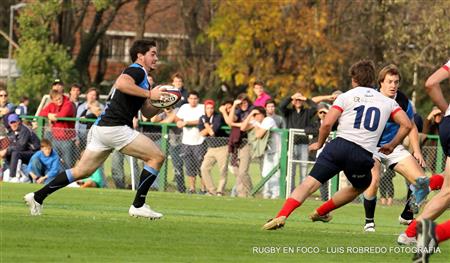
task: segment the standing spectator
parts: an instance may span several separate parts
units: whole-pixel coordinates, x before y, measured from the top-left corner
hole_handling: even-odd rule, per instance
[[[181,136],[179,131],[182,131],[177,127],[171,127],[169,130],[169,136],[168,143],[169,141],[169,146],[168,150],[171,157],[172,163],[174,170],[174,180],[177,186],[177,191],[185,194],[186,190],[183,167],[183,160],[181,156],[182,148],[181,139],[180,141]],[[175,123],[176,115],[179,108],[175,108],[169,107],[170,108],[165,108],[163,112],[151,118],[151,122],[156,123]]]
[[[175,108],[179,108],[183,105],[187,103],[188,103],[188,98],[189,94],[187,90],[184,88],[184,84],[182,75],[180,73],[176,73],[172,75],[172,85],[176,88],[178,88],[181,93],[182,96],[180,100],[175,104]]]
[[[16,114],[19,115],[27,115],[28,113],[29,98],[26,96],[22,96],[20,100],[20,104],[17,107],[15,111]]]
[[[40,184],[43,183],[47,184],[55,178],[58,173],[62,171],[62,167],[60,161],[60,159],[57,153],[52,147],[51,140],[43,139],[40,144],[40,150],[33,154],[27,167],[27,173],[35,182]]]
[[[86,101],[80,104],[77,109],[76,113],[76,117],[79,118],[88,117],[86,116],[93,113],[89,110],[89,105],[94,103],[94,102],[98,101],[99,97],[99,91],[95,88],[89,88],[86,93]],[[76,143],[79,148],[79,152],[83,151],[86,145],[87,132],[88,128],[87,129],[87,124],[77,121],[75,125],[75,129],[77,133],[77,138]],[[101,111],[103,110],[104,106],[101,104],[99,104]],[[92,114],[91,117],[93,117]]]
[[[74,163],[74,153],[76,133],[75,130],[75,122],[71,121],[63,121],[57,120],[57,118],[68,117],[75,117],[75,109],[73,104],[68,98],[58,91],[52,90],[50,93],[51,102],[47,106],[43,108],[39,114],[42,117],[48,117],[51,127],[51,131],[54,147],[64,162],[63,166],[67,168],[72,167]]]
[[[255,106],[260,106],[265,107],[267,102],[267,101],[271,99],[271,96],[267,94],[264,90],[264,85],[263,81],[258,80],[254,82],[253,86],[253,90],[256,96],[256,98],[253,104]]]
[[[241,93],[234,102],[229,114],[223,114],[226,123],[231,127],[231,131],[229,141],[230,162],[234,169],[234,173],[236,176],[236,191],[238,197],[248,197],[253,186],[248,172],[251,159],[250,147],[247,142],[247,134],[245,130],[242,130],[241,124],[250,113],[253,108],[251,101],[245,93]]]
[[[287,128],[286,127],[286,123],[283,117],[279,115],[276,114],[276,105],[274,100],[271,99],[266,101],[266,105],[265,108],[267,116],[272,118],[275,122],[277,127],[283,129]]]
[[[81,85],[77,84],[72,84],[71,88],[69,92],[69,97],[70,101],[74,104],[76,110],[78,107],[78,106],[82,104],[82,103],[80,100],[81,89]]]
[[[181,106],[176,115],[176,123],[178,128],[183,128],[182,139],[183,148],[182,153],[186,170],[186,174],[188,177],[188,181],[189,193],[195,193],[195,181],[197,175],[199,175],[201,165],[204,153],[203,145],[204,137],[200,135],[200,132],[198,128],[199,119],[204,113],[204,105],[199,103],[199,94],[194,91],[190,91],[188,98],[188,103]],[[202,191],[205,191],[203,187]]]
[[[278,128],[275,122],[271,117],[267,117],[265,108],[257,105],[247,117],[242,124],[241,129],[250,130],[249,135],[249,139],[255,137],[256,143],[256,150],[254,146],[253,150],[263,153],[263,160],[262,177],[267,177],[270,172],[278,165],[280,159],[281,143],[281,139],[279,134],[275,132],[271,132],[270,129]],[[280,189],[279,183],[280,173],[278,170],[265,184],[263,188],[263,198],[268,199],[268,198],[275,199],[279,197]]]
[[[18,115],[14,113],[8,115],[8,123],[10,127],[11,131],[7,134],[10,141],[10,145],[5,149],[0,151],[0,157],[4,158],[9,167],[10,173],[10,178],[14,177],[19,178],[16,175],[17,171],[17,167],[20,159],[22,162],[22,164],[27,164],[34,153],[39,150],[40,145],[40,141],[36,134],[29,128],[21,123],[20,119]]]
[[[59,79],[55,79],[53,83],[52,84],[51,90],[54,90],[59,92],[63,94],[64,92],[64,85],[63,81]]]
[[[6,89],[2,87],[1,89],[0,87],[0,118],[3,119],[3,123],[7,129],[9,126],[7,122],[7,117],[10,113],[14,112],[15,108],[14,104],[8,102],[8,93]],[[6,118],[3,117],[7,116],[6,117]]]
[[[206,145],[208,147],[201,166],[201,173],[203,181],[209,193],[214,195],[223,196],[227,180],[227,170],[228,148],[228,134],[220,127],[226,125],[221,114],[214,112],[215,101],[209,99],[204,101],[205,109],[205,115],[202,116],[199,121],[199,126],[200,134],[205,137]],[[220,180],[217,189],[215,187],[211,175],[211,171],[216,161],[218,166],[220,175]]]

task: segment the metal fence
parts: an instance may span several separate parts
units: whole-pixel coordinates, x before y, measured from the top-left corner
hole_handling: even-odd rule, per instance
[[[193,148],[181,143],[181,131],[173,124],[157,124],[145,122],[140,122],[140,131],[158,144],[167,157],[158,177],[152,188],[159,191],[176,191],[186,193],[196,193],[220,195],[245,196],[262,196],[266,198],[284,198],[308,173],[313,164],[317,153],[311,153],[307,151],[304,157],[305,149],[295,146],[295,136],[304,136],[303,131],[294,130],[276,129],[270,132],[279,134],[280,142],[278,151],[272,155],[265,154],[258,157],[252,158],[251,147],[245,139],[234,153],[230,153],[228,147],[228,137],[208,139],[203,145]],[[100,169],[104,183],[104,187],[134,189],[143,167],[143,162],[115,151],[110,156]],[[77,132],[77,139],[62,142],[54,139],[45,118],[32,116],[24,118],[35,119],[37,124],[36,133],[42,138],[50,139],[61,158],[63,165],[67,168],[72,167],[77,161],[86,146],[86,138],[87,132]],[[423,147],[423,153],[428,165],[426,169],[427,174],[443,172],[444,158],[437,136],[429,136],[429,143]],[[384,173],[381,178],[380,191],[383,195],[401,199],[406,196],[406,188],[403,177],[394,174]],[[336,176],[315,195],[318,198],[325,199],[347,183],[344,176]],[[314,138],[307,136],[306,147]],[[76,121],[76,118],[61,118],[61,120]],[[194,186],[192,178],[196,178]]]

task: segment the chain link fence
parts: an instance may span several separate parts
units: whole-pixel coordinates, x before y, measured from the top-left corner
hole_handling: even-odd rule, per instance
[[[307,176],[309,171],[312,167],[318,153],[308,151],[307,146],[315,140],[312,136],[305,135],[302,131],[291,131],[291,136],[287,137],[289,131],[278,129],[270,132],[278,135],[278,144],[275,150],[267,150],[256,157],[254,153],[255,146],[245,138],[230,151],[229,137],[210,137],[201,146],[193,146],[181,144],[181,131],[172,124],[159,125],[144,123],[138,129],[159,145],[167,157],[158,178],[152,186],[152,190],[215,195],[224,195],[244,197],[251,196],[261,196],[265,198],[276,198],[283,197],[287,194]],[[139,177],[143,167],[143,162],[119,152],[114,151],[99,169],[103,181],[102,186],[107,188],[134,189],[139,181]],[[77,133],[76,137],[65,140],[59,140],[55,138],[49,124],[37,128],[38,133],[52,142],[54,148],[58,153],[64,168],[73,167],[79,159],[86,146],[87,131]],[[398,200],[402,200],[406,197],[407,187],[403,177],[392,172],[387,168],[383,168],[379,190],[379,197],[391,198]],[[443,168],[445,157],[440,149],[437,136],[431,136],[428,144],[423,147],[423,154],[427,164],[425,171],[428,175],[441,172]],[[313,196],[317,199],[326,200],[339,188],[348,184],[344,175],[339,175],[326,184]],[[78,132],[74,130],[64,130],[67,134]]]

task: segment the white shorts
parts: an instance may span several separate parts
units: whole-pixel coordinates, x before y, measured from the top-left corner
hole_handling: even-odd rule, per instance
[[[403,145],[397,145],[391,154],[387,155],[377,151],[381,148],[377,147],[376,151],[373,156],[376,159],[388,167],[401,161],[412,154],[409,151],[405,149]]]
[[[89,131],[87,138],[87,144],[86,148],[91,151],[95,151],[96,152],[101,151],[105,151],[114,149],[116,150],[120,150],[127,145],[133,141],[139,134],[139,132],[130,128],[129,126],[101,126],[93,125]]]

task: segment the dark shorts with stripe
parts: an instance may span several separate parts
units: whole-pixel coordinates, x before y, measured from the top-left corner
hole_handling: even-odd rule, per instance
[[[317,159],[315,164],[310,173],[311,176],[323,184],[341,171],[343,171],[350,182],[356,189],[365,189],[370,185],[372,177],[371,174],[371,170],[374,164],[374,161],[371,153],[360,146],[354,143],[339,137],[326,144],[323,150]]]
[[[444,154],[448,157],[450,157],[450,116],[445,116],[447,117],[444,117],[439,125],[439,132],[440,142],[442,146]]]

